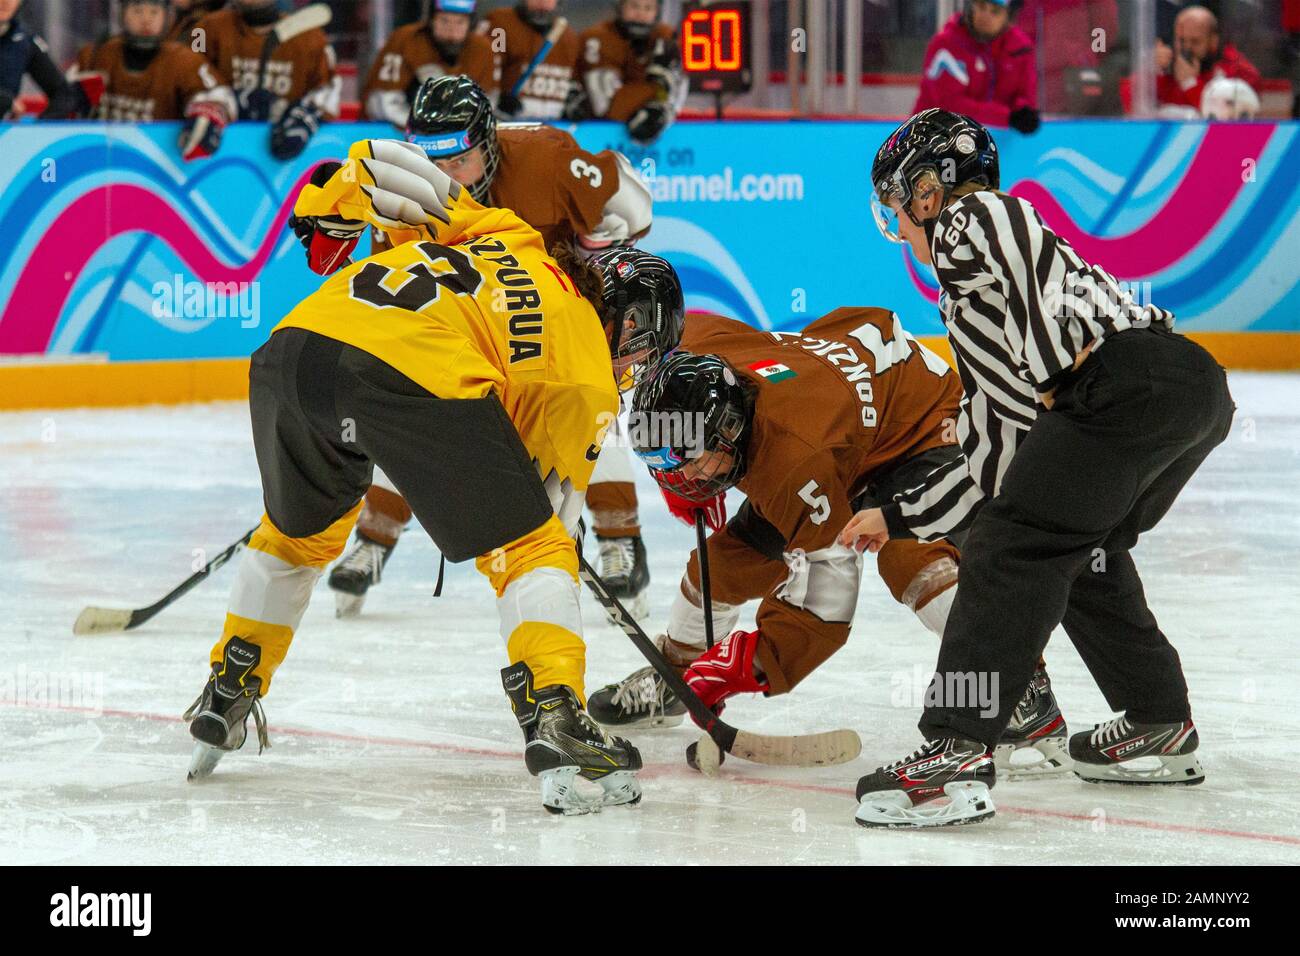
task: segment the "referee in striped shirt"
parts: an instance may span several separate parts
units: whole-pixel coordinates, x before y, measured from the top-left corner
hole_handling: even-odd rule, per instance
[[[932,108],[909,119],[882,144],[872,169],[876,221],[887,238],[909,243],[918,261],[933,266],[941,287],[940,307],[965,393],[957,431],[964,456],[937,469],[897,501],[857,514],[842,532],[841,542],[876,551],[889,537],[929,540],[966,531],[957,590],[920,728],[927,741],[919,751],[860,780],[858,821],[864,825],[919,826],[969,822],[993,815],[991,751],[1005,729],[1055,625],[1062,624],[1117,717],[1070,738],[1075,773],[1086,779],[1152,783],[1198,783],[1203,779],[1181,662],[1149,611],[1130,552],[1140,534],[1156,525],[1209,452],[1228,436],[1234,409],[1223,370],[1203,348],[1172,331],[1173,315],[1152,305],[1141,305],[1105,270],[1085,262],[1065,240],[1044,226],[1030,203],[999,191],[997,148],[986,128],[963,116]]]

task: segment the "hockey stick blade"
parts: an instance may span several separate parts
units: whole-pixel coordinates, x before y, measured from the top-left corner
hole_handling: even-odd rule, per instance
[[[286,15],[277,22],[272,31],[278,43],[282,43],[309,30],[327,27],[333,18],[331,8],[324,3],[314,3]]]
[[[618,600],[609,593],[603,581],[579,551],[579,575],[606,610],[611,612],[614,620],[687,708],[696,722],[721,750],[751,762],[777,766],[811,767],[836,765],[855,759],[861,751],[861,743],[856,731],[838,730],[821,733],[791,736],[766,736],[738,730],[723,721],[707,707],[666,662],[654,644]]]
[[[88,607],[81,611],[73,627],[73,634],[80,636],[118,632],[132,629],[146,622],[187,593],[230,560],[246,546],[259,525],[250,529],[237,541],[228,547],[158,601],[148,607],[135,609],[120,609]]]
[[[129,628],[133,612],[129,610],[97,607],[86,607],[80,612],[73,628],[73,634],[80,635],[119,632]]]

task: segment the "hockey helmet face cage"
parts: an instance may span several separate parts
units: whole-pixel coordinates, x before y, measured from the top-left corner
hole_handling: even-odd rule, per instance
[[[151,53],[161,47],[171,15],[171,0],[125,0],[121,7],[122,30],[125,44],[128,49],[139,54]],[[130,8],[144,5],[160,8],[163,14],[162,27],[157,33],[151,34],[134,33],[129,30],[126,23],[127,12]]]
[[[893,199],[916,225],[924,227],[911,210],[912,200],[925,195],[918,192],[918,184],[933,183],[943,190],[945,200],[956,186],[974,182],[991,189],[1000,188],[1000,177],[997,147],[987,129],[968,117],[945,110],[932,108],[912,116],[890,134],[877,152],[872,169],[873,196],[872,201],[873,216],[883,236],[890,241],[899,241],[896,216],[889,204]]]
[[[659,362],[680,343],[684,322],[684,299],[680,282],[672,266],[662,258],[635,248],[617,247],[600,251],[589,262],[600,274],[602,284],[600,318],[609,335],[611,357],[620,389],[624,391],[638,385]]]
[[[746,450],[750,432],[750,405],[745,386],[728,364],[717,356],[676,351],[654,369],[635,394],[633,405],[633,426],[630,430],[634,449],[660,486],[690,501],[707,501],[732,487],[745,475]]]
[[[496,131],[496,119],[490,99],[478,85],[467,76],[457,75],[431,78],[423,82],[416,93],[408,122],[406,140],[422,147],[431,160],[452,158],[479,146],[485,167],[482,177],[466,188],[479,204],[487,205],[492,180],[499,164],[499,152]]]

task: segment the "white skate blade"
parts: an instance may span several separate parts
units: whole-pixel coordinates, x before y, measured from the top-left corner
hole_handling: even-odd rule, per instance
[[[187,780],[192,782],[205,779],[211,775],[226,752],[223,750],[202,742],[196,742],[192,754],[191,761],[187,775]]]
[[[981,782],[951,782],[944,787],[944,794],[949,800],[945,803],[930,802],[912,807],[909,797],[901,791],[891,790],[864,794],[855,815],[856,822],[865,827],[894,828],[918,828],[961,825],[978,822],[993,817],[996,810],[987,785]]]
[[[1205,774],[1194,751],[1188,754],[1171,756],[1149,755],[1132,760],[1113,764],[1095,764],[1073,761],[1073,772],[1086,782],[1110,782],[1140,785],[1195,785],[1204,782]]]
[[[366,594],[357,595],[335,590],[336,618],[341,619],[355,618],[359,616],[365,602]]]
[[[73,634],[80,635],[119,632],[125,630],[131,619],[132,611],[128,610],[94,607],[86,607],[80,613],[73,627]]]
[[[603,791],[597,796],[586,795],[578,788],[579,767],[563,767],[540,772],[543,807],[550,813],[571,816],[598,812],[607,806],[637,804],[643,794],[633,771],[620,771],[609,774],[598,781]]]
[[[1012,744],[1001,744],[994,749],[994,763],[999,775],[1007,780],[1020,781],[1060,776],[1072,770],[1073,762],[1068,753],[1068,737],[1052,737],[1039,739],[1018,748]]]

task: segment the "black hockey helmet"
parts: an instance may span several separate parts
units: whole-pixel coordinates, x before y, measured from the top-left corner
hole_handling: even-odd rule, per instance
[[[887,206],[890,199],[897,199],[906,213],[918,226],[925,226],[911,213],[911,202],[923,181],[931,188],[943,188],[945,201],[956,186],[974,182],[994,190],[1000,187],[999,161],[996,145],[987,129],[967,116],[932,107],[912,116],[889,135],[877,152],[872,168],[872,210],[877,226],[886,239],[900,243],[893,211]]]
[[[682,287],[673,267],[662,257],[631,247],[615,247],[596,253],[588,262],[599,274],[601,282],[601,303],[598,311],[603,325],[609,330],[611,355],[615,362],[626,366],[620,376],[620,388],[625,390],[639,383],[648,371],[680,343],[685,313]]]
[[[172,0],[122,0],[120,14],[124,44],[129,51],[136,54],[151,54],[160,48],[168,29],[172,12]],[[142,4],[157,6],[163,10],[164,18],[162,30],[156,35],[133,33],[127,29],[125,20],[127,11],[130,7]]]
[[[632,425],[629,429],[634,449],[660,486],[691,501],[705,501],[731,488],[745,475],[747,447],[751,432],[752,390],[727,362],[715,355],[676,351],[656,368],[634,394]],[[707,453],[723,453],[730,456],[726,465],[712,472],[687,475],[683,466]]]
[[[491,183],[499,163],[496,120],[492,104],[486,93],[468,76],[456,75],[430,78],[422,83],[415,95],[408,122],[406,140],[422,147],[431,160],[455,157],[475,147],[481,147],[485,171],[481,179],[467,187],[476,201],[487,206]]]

